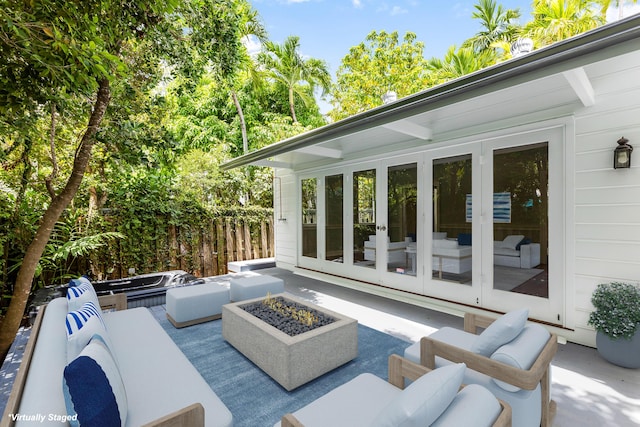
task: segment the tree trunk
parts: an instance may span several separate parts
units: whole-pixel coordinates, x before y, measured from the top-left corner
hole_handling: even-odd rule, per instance
[[[20,326],[31,290],[37,265],[48,241],[55,224],[74,197],[79,188],[90,159],[92,148],[95,142],[93,138],[103,118],[110,101],[110,89],[108,80],[104,79],[100,82],[93,110],[90,116],[87,128],[83,136],[76,156],[71,174],[64,189],[56,196],[52,200],[42,218],[33,240],[27,249],[21,266],[17,276],[13,294],[8,310],[0,325],[0,355],[5,355],[8,351]]]
[[[231,90],[231,95],[238,114],[240,120],[242,137],[243,143],[243,154],[248,154],[248,141],[246,124],[244,115],[242,107],[238,99],[236,92],[233,90]]]
[[[289,100],[290,110],[293,121],[293,123],[297,123],[297,119],[294,106],[294,94],[293,89],[291,86],[289,89]]]

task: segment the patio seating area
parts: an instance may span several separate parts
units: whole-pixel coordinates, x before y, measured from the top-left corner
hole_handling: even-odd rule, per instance
[[[604,361],[593,348],[568,343],[559,345],[551,364],[551,399],[557,403],[557,411],[551,426],[601,426],[605,425],[628,426],[640,426],[640,371],[621,368]],[[365,326],[407,341],[407,347],[446,326],[463,330],[463,318],[342,287],[308,277],[281,268],[268,268],[259,271],[260,274],[269,275],[283,280],[286,292],[317,305],[352,317]],[[11,374],[0,378],[0,390],[6,391]],[[221,282],[229,282],[234,275],[221,276]],[[188,333],[189,328],[176,330],[176,333]]]

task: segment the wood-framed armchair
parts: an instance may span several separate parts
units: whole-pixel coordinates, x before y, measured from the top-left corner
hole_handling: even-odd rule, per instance
[[[475,374],[474,378],[480,380],[476,383],[484,385],[512,406],[513,414],[513,426],[530,425],[522,414],[522,403],[509,400],[510,392],[516,393],[522,390],[536,391],[540,386],[540,426],[550,427],[556,411],[556,403],[550,398],[551,378],[550,369],[552,360],[557,351],[557,335],[547,331],[541,325],[533,324],[526,325],[517,337],[489,357],[470,350],[471,344],[478,337],[479,329],[487,329],[496,319],[486,316],[466,313],[464,319],[464,331],[451,328],[444,328],[429,336],[423,338],[405,351],[405,357],[415,361],[416,344],[418,344],[420,364],[432,369],[442,366],[443,362],[437,363],[436,357],[454,363],[465,363],[468,369],[485,376]],[[522,354],[528,351],[528,345],[535,341],[533,346],[539,353],[526,355],[525,359],[532,363],[527,367],[518,366],[523,359],[517,354],[508,354],[512,352]],[[465,383],[474,382],[465,377]],[[496,356],[500,352],[502,357]]]
[[[286,414],[276,426],[287,427],[307,427],[312,423],[317,426],[331,425],[336,427],[345,426],[353,427],[375,425],[378,421],[386,425],[375,411],[386,409],[394,403],[405,387],[405,379],[416,381],[432,370],[397,355],[390,355],[389,360],[388,382],[370,374],[363,374],[333,390],[296,412]],[[444,412],[437,419],[438,425],[449,426],[463,425],[472,427],[475,420],[480,425],[493,421],[492,427],[511,427],[511,410],[508,404],[498,399],[482,387],[476,385],[464,387],[455,384],[453,400],[444,404]],[[485,409],[493,406],[497,415],[491,415],[491,409]],[[419,398],[426,395],[418,390],[416,393]],[[431,389],[438,389],[437,385],[427,385]],[[404,408],[408,413],[411,405],[407,404]],[[440,396],[434,396],[433,400],[440,399]]]

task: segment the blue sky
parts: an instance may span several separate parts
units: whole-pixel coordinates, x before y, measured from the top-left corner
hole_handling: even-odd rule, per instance
[[[348,53],[350,48],[364,41],[367,35],[373,30],[398,31],[401,37],[409,30],[417,35],[417,40],[424,42],[425,46],[424,54],[426,58],[437,57],[441,59],[452,44],[457,46],[481,30],[480,23],[471,17],[478,0],[453,1],[417,0],[249,0],[259,13],[272,41],[282,43],[290,34],[300,37],[300,51],[303,56],[326,60],[333,78],[343,58]],[[530,21],[532,0],[497,0],[505,8],[519,9],[521,13],[520,24]],[[635,4],[633,12],[640,12],[640,6]],[[616,17],[618,12],[612,11]]]
[[[396,1],[374,0],[252,0],[251,4],[259,13],[267,29],[271,40],[280,44],[290,35],[300,36],[301,51],[302,55],[326,60],[334,77],[342,59],[348,53],[349,48],[362,42],[372,30],[398,31],[401,36],[410,31],[416,33],[418,40],[425,43],[425,57],[443,57],[449,47],[454,44],[458,46],[480,30],[479,22],[471,18],[475,2],[470,0],[461,2],[405,0]],[[503,0],[499,3],[508,8],[519,8],[522,14],[521,23],[529,21],[531,0]]]

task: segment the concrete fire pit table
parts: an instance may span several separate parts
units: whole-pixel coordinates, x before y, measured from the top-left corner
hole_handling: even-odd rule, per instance
[[[295,336],[290,336],[244,310],[243,306],[265,299],[260,298],[224,305],[222,309],[222,332],[223,338],[288,391],[292,390],[344,364],[357,357],[358,333],[356,320],[332,311],[317,306],[287,294],[275,294],[273,298],[282,297],[333,317],[335,321],[329,324]]]

